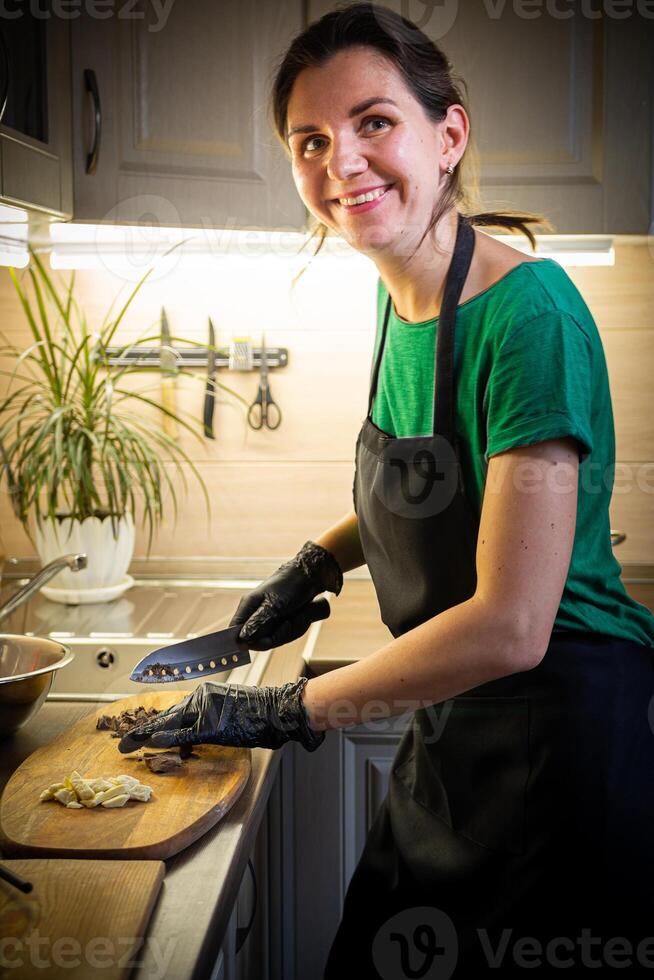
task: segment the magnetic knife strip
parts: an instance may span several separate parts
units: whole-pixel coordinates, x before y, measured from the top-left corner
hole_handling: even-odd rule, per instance
[[[110,366],[132,366],[161,368],[160,347],[134,349],[115,347],[106,347],[102,356],[96,355],[97,359]],[[209,349],[198,347],[173,348],[178,368],[191,367],[207,367]],[[288,366],[288,349],[283,347],[266,347],[267,366],[271,369]],[[230,363],[229,349],[218,349],[215,358],[215,368],[228,368]],[[252,347],[252,370],[259,370],[261,363],[261,347]]]

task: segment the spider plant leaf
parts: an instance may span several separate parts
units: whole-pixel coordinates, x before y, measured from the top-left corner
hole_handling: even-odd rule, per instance
[[[20,521],[21,517],[20,489],[15,479],[10,465],[7,459],[4,444],[0,440],[0,458],[9,490],[10,500],[14,514]]]
[[[39,351],[39,362],[49,384],[54,387],[49,363],[46,355],[44,349],[43,339],[41,335],[26,294],[23,289],[14,269],[10,266],[9,273],[17,293],[31,332]]]
[[[28,269],[32,281],[44,336],[45,347],[44,351],[47,355],[53,390],[61,397],[61,380],[59,376],[54,344],[47,313],[38,279],[33,269]]]
[[[200,474],[187,452],[165,433],[159,423],[162,409],[156,398],[121,387],[122,378],[144,371],[141,365],[131,363],[116,370],[102,353],[124,319],[132,301],[152,270],[145,273],[120,308],[107,326],[107,316],[98,336],[91,333],[85,314],[74,297],[75,273],[60,292],[55,278],[49,275],[38,255],[31,249],[33,263],[27,273],[36,298],[32,303],[14,270],[9,271],[29,326],[32,344],[22,352],[9,343],[1,352],[14,359],[13,371],[0,371],[0,375],[10,378],[9,390],[0,399],[0,469],[12,496],[12,506],[27,531],[30,514],[39,522],[67,513],[81,520],[99,511],[110,515],[113,523],[129,508],[135,515],[138,507],[148,534],[148,550],[164,512],[164,491],[177,520],[179,490],[188,490],[188,476],[198,480],[208,506],[208,494]],[[201,443],[201,427],[191,413],[163,411]],[[124,346],[126,350],[161,338],[150,324],[136,341]],[[157,421],[143,419],[138,413],[140,406],[157,410]],[[248,404],[234,392],[232,397]]]

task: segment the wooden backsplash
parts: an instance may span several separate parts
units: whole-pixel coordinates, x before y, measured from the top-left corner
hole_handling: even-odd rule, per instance
[[[178,268],[146,285],[135,301],[119,338],[123,343],[152,325],[156,332],[161,305],[166,307],[172,334],[206,342],[207,315],[212,315],[219,343],[227,344],[232,335],[249,334],[257,346],[265,329],[267,345],[289,347],[289,367],[270,373],[271,389],[284,414],[282,426],[274,432],[248,430],[242,409],[226,396],[215,409],[216,442],[182,439],[208,485],[212,503],[211,521],[207,519],[199,490],[190,477],[190,490],[175,527],[170,516],[155,538],[152,556],[286,557],[350,509],[355,439],[365,412],[374,329],[376,269],[361,256],[328,256],[315,260],[292,292],[290,281],[299,264],[280,256],[242,255],[217,259],[214,271]],[[611,506],[611,527],[627,532],[627,540],[616,553],[621,561],[654,563],[654,240],[642,245],[617,239],[615,267],[568,269],[597,321],[605,349],[614,408],[617,449],[616,487]],[[132,284],[113,269],[76,272],[78,300],[91,324],[100,324],[116,291],[126,297]],[[0,327],[10,340],[26,347],[30,338],[7,269],[0,269]],[[35,552],[12,513],[4,486],[0,495],[0,543],[5,553],[27,558]],[[205,374],[198,369],[197,380],[180,380],[177,405],[201,420]],[[257,388],[257,375],[219,371],[219,379],[251,402]],[[158,374],[154,371],[138,383],[158,396]],[[145,556],[146,535],[138,533],[136,556]]]

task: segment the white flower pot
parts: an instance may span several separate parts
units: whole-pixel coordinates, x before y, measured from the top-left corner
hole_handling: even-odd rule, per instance
[[[35,523],[34,532],[36,545],[41,561],[44,566],[56,558],[67,554],[86,553],[88,560],[87,568],[76,572],[65,569],[55,575],[43,591],[52,600],[64,602],[101,601],[116,597],[131,580],[127,574],[134,550],[135,536],[134,522],[130,513],[118,519],[117,537],[114,536],[111,518],[90,517],[81,522],[67,517],[43,521],[40,527]],[[81,597],[76,598],[71,597],[78,592]]]

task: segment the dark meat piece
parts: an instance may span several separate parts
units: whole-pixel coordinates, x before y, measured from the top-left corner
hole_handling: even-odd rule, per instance
[[[146,671],[148,675],[159,676],[172,676],[173,672],[173,668],[168,664],[155,663],[148,665],[147,670],[142,673],[141,677]]]
[[[146,722],[157,716],[161,711],[155,708],[145,708],[140,705],[135,709],[128,709],[115,716],[109,715],[103,715],[96,721],[96,729],[103,730],[109,730],[113,732],[115,737],[121,737],[133,728]]]
[[[179,753],[174,751],[150,752],[143,750],[139,750],[139,757],[152,772],[157,773],[166,773],[178,770],[184,763]]]
[[[111,737],[119,739],[133,728],[155,717],[162,712],[154,708],[147,709],[139,705],[136,709],[128,709],[115,716],[109,715],[103,715],[96,721],[96,729],[111,731]],[[163,759],[164,761],[153,766],[149,764],[142,755],[138,755],[141,761],[146,761],[146,765],[154,772],[166,772],[181,765],[182,761],[190,757],[193,753],[193,745],[182,745],[165,752],[156,753],[152,752],[147,753],[149,758]],[[175,761],[166,763],[166,759]]]

